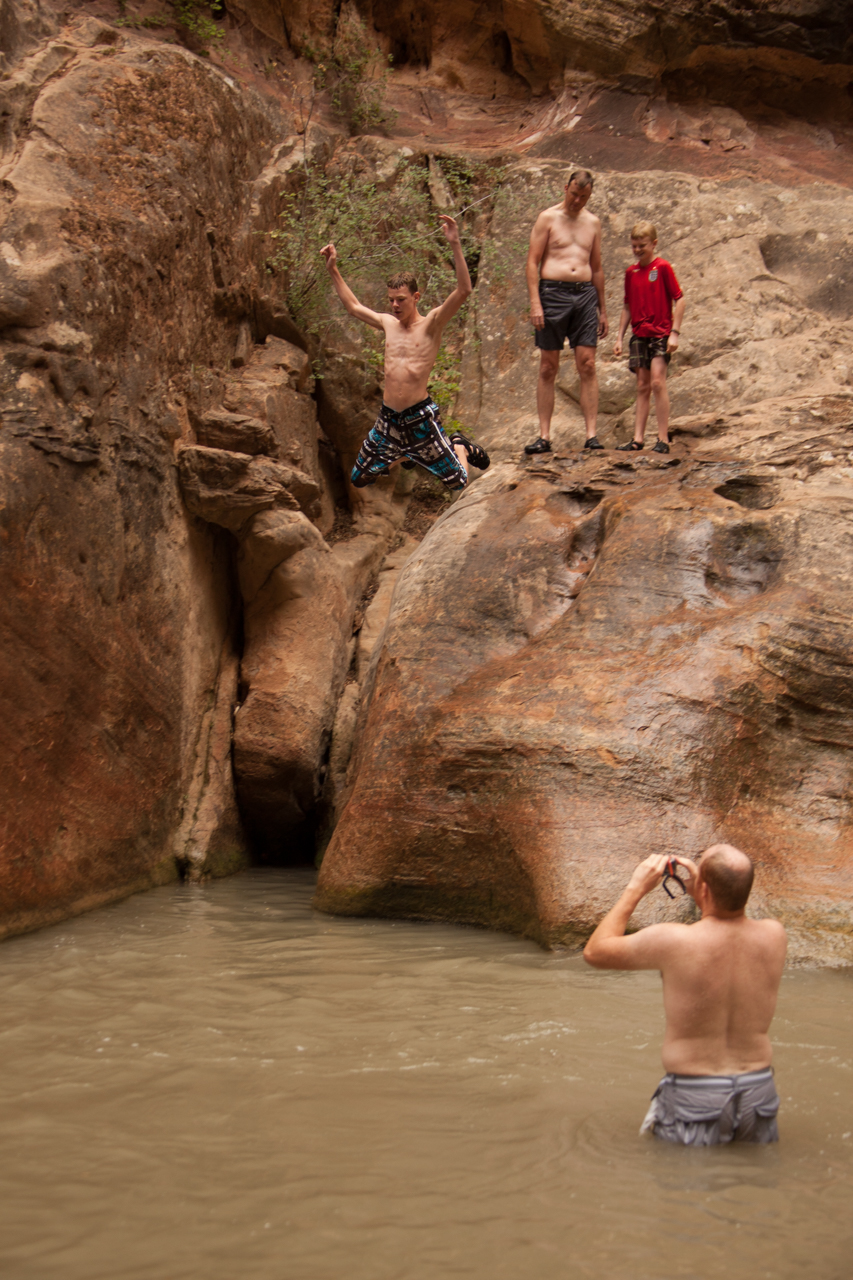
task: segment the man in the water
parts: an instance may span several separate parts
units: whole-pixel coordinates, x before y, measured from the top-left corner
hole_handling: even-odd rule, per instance
[[[378,418],[361,447],[351,474],[352,485],[360,488],[374,483],[381,476],[389,475],[390,466],[401,460],[405,468],[419,464],[439,479],[449,491],[462,489],[467,485],[469,463],[484,471],[491,462],[486,452],[458,431],[448,438],[443,429],[438,405],[428,395],[428,382],[439,351],[443,330],[473,290],[456,223],[453,218],[442,214],[440,221],[453,253],[457,286],[443,303],[421,316],[417,306],[420,296],[415,277],[400,272],[387,280],[389,313],[378,313],[360,304],[338,269],[336,247],[331,242],[321,250],[335,290],[350,315],[385,333],[384,398]]]
[[[772,1050],[768,1034],[775,1008],[786,952],[786,937],[783,925],[774,919],[747,919],[745,908],[753,880],[753,866],[746,854],[731,845],[717,844],[704,851],[697,864],[681,857],[670,860],[687,870],[686,887],[701,911],[701,919],[694,924],[663,923],[652,925],[626,936],[625,929],[640,900],[660,884],[667,871],[667,856],[652,855],[638,865],[620,899],[601,921],[584,950],[584,959],[596,968],[661,970],[666,1023],[662,1059],[666,1074],[658,1086],[641,1130],[668,1141],[700,1146],[737,1141],[766,1143],[778,1140],[776,1117],[779,1103],[771,1067]]]
[[[541,351],[537,395],[540,437],[524,448],[527,455],[551,452],[550,431],[555,399],[555,382],[564,343],[568,337],[580,379],[580,403],[586,426],[585,450],[603,449],[596,436],[598,389],[595,361],[597,344],[608,332],[603,268],[601,261],[601,225],[599,219],[584,209],[592,193],[594,179],[587,169],[570,174],[563,201],[540,212],[532,230],[526,267],[531,319],[535,332],[535,345]]]

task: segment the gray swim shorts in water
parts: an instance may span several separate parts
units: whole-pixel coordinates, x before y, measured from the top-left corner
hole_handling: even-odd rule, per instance
[[[778,1140],[777,1115],[779,1103],[771,1067],[762,1070],[731,1076],[694,1076],[667,1074],[657,1087],[640,1132],[652,1131],[656,1138],[685,1145],[704,1146],[736,1142],[770,1143]]]

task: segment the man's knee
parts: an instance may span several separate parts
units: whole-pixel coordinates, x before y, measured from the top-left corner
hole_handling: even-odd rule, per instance
[[[558,371],[560,352],[547,352],[543,351],[541,354],[539,376],[542,381],[550,382],[555,380]]]

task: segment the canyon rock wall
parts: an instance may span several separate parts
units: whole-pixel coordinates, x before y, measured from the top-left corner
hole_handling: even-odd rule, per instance
[[[827,0],[804,4],[748,4],[679,0],[667,5],[601,0],[580,4],[565,0],[506,0],[416,3],[387,0],[356,0],[354,6],[399,66],[426,69],[433,84],[474,93],[496,87],[539,93],[559,86],[566,72],[579,71],[601,77],[614,77],[647,91],[661,86],[682,95],[706,92],[726,102],[763,101],[795,113],[828,112],[849,119],[851,104],[846,91],[853,75],[850,4]],[[332,48],[341,5],[295,0],[279,5],[266,0],[254,5],[238,0],[236,8],[274,39],[284,36],[298,53],[327,52]]]
[[[230,359],[235,333],[218,319],[210,211],[225,242],[219,270],[234,273],[249,264],[232,251],[249,199],[231,194],[259,166],[270,128],[261,110],[242,111],[234,88],[181,50],[126,43],[113,27],[82,18],[35,47],[3,82],[12,122],[4,142],[0,280],[3,490],[2,617],[3,777],[3,930],[23,928],[174,876],[193,861],[218,872],[241,865],[247,855],[230,772],[230,717],[236,682],[234,611],[226,536],[185,515],[173,459],[173,443],[187,431],[188,371]]]
[[[853,861],[850,830],[849,646],[842,620],[848,616],[849,488],[852,460],[849,136],[843,103],[831,129],[815,122],[828,99],[812,93],[809,122],[747,111],[747,89],[733,98],[744,109],[666,97],[667,66],[660,62],[652,95],[627,92],[622,63],[608,84],[576,82],[528,119],[489,223],[467,326],[456,414],[499,463],[439,522],[401,576],[361,711],[363,727],[340,803],[343,811],[321,868],[316,904],[328,911],[460,920],[523,932],[549,945],[577,945],[617,894],[635,859],[650,849],[696,853],[716,838],[741,843],[760,864],[755,909],[778,913],[790,927],[795,959],[850,964]],[[689,302],[681,350],[669,370],[676,446],[668,462],[612,456],[599,464],[576,451],[584,438],[576,375],[568,352],[558,382],[554,462],[519,468],[520,447],[536,435],[536,372],[522,271],[529,229],[538,210],[559,201],[567,170],[582,164],[597,173],[591,208],[601,217],[611,327],[616,327],[632,222],[651,217],[658,226],[661,252],[675,263]],[[600,438],[609,448],[631,438],[635,381],[605,342],[599,352]],[[828,39],[807,56],[843,63],[850,53]],[[641,921],[673,917],[669,901],[647,902]]]
[[[279,139],[292,133],[292,117],[191,53],[89,16],[62,17],[46,5],[3,5],[3,29],[7,32],[0,242],[0,451],[2,455],[2,663],[3,734],[2,932],[18,931],[179,875],[222,874],[246,863],[252,846],[288,857],[303,836],[292,796],[318,797],[338,693],[349,661],[352,617],[368,576],[381,559],[394,521],[334,554],[323,539],[333,526],[342,477],[331,448],[323,457],[308,356],[275,334],[294,335],[265,267],[267,231],[274,227],[287,168],[274,162]],[[254,740],[260,735],[273,743],[263,764],[276,800],[255,801]],[[281,624],[289,600],[310,598],[315,613]],[[236,790],[232,758],[234,709],[242,700]],[[281,699],[293,672],[307,689],[302,699]]]

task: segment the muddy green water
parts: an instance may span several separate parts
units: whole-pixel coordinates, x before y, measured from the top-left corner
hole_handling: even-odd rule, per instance
[[[510,937],[437,925],[331,919],[311,912],[309,873],[255,871],[203,888],[164,888],[0,947],[2,1074],[0,1098],[0,1272],[5,1280],[238,1280],[526,1280],[530,1278],[847,1280],[853,1272],[853,1030],[853,976],[803,970],[786,976],[774,1029],[782,1140],[776,1148],[673,1149],[637,1135],[660,1070],[661,1000],[656,974],[601,974]]]

